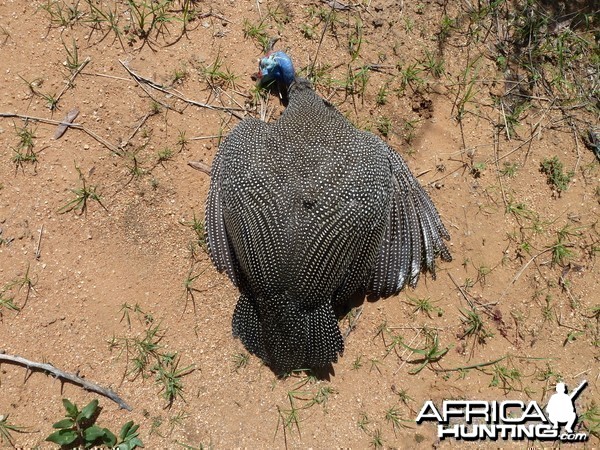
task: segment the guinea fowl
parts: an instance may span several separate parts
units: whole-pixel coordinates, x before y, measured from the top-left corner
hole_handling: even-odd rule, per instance
[[[432,202],[399,155],[377,136],[357,129],[330,104],[315,93],[309,81],[296,77],[291,59],[279,50],[266,55],[260,62],[261,83],[276,82],[287,91],[288,104],[280,118],[271,125],[253,118],[246,118],[236,126],[219,148],[213,163],[206,212],[207,242],[212,260],[219,271],[224,271],[241,293],[233,315],[233,334],[240,339],[248,351],[258,356],[278,374],[297,369],[319,368],[335,361],[345,347],[333,308],[347,304],[352,295],[369,293],[372,298],[386,297],[398,292],[407,284],[415,286],[421,271],[430,271],[435,278],[435,256],[450,262],[451,256],[444,242],[449,236]]]

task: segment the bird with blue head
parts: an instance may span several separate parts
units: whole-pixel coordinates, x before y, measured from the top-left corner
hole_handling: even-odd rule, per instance
[[[393,295],[407,285],[415,285],[422,271],[429,271],[435,277],[435,260],[439,256],[447,262],[452,259],[444,241],[450,238],[433,203],[400,156],[377,136],[356,128],[330,103],[318,96],[307,79],[296,77],[292,61],[286,53],[278,51],[265,55],[259,62],[259,84],[275,83],[287,93],[288,103],[280,118],[272,124],[247,117],[237,125],[219,148],[213,163],[206,212],[207,241],[211,258],[217,269],[226,273],[240,292],[232,322],[233,332],[250,352],[258,356],[279,375],[297,369],[323,368],[335,362],[345,347],[335,311],[359,295],[378,298]]]

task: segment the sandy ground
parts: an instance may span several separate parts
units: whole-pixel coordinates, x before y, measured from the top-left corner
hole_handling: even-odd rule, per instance
[[[63,414],[62,397],[83,406],[98,397],[102,410],[97,423],[117,433],[123,423],[134,419],[146,448],[364,448],[371,447],[412,448],[553,446],[549,443],[438,441],[434,425],[413,423],[425,400],[461,399],[547,401],[559,379],[572,389],[586,378],[589,384],[576,401],[579,415],[596,408],[595,420],[580,420],[578,431],[598,425],[599,307],[598,231],[600,170],[579,132],[597,123],[597,110],[574,108],[567,113],[550,102],[533,102],[510,130],[495,99],[505,94],[504,74],[496,65],[493,39],[479,29],[480,42],[467,39],[464,11],[451,2],[379,0],[337,12],[320,40],[329,8],[324,3],[269,1],[172,2],[167,16],[181,18],[186,4],[197,12],[183,34],[182,21],[170,20],[152,27],[146,39],[134,30],[137,22],[125,2],[6,1],[0,2],[0,112],[60,121],[74,107],[80,111],[76,121],[86,129],[70,129],[59,139],[53,139],[56,124],[9,117],[0,120],[0,350],[59,368],[115,390],[134,410],[126,412],[106,398],[10,362],[0,365],[0,414],[26,431],[12,434],[15,446],[49,448],[44,441]],[[240,122],[231,112],[258,116],[263,109],[273,121],[282,110],[276,98],[254,100],[252,76],[262,52],[252,25],[268,36],[282,36],[276,47],[289,50],[299,68],[306,68],[318,52],[319,90],[358,126],[379,134],[402,155],[430,194],[450,232],[453,262],[439,264],[436,280],[424,276],[416,287],[379,302],[365,302],[342,356],[329,377],[315,381],[301,374],[281,380],[231,336],[231,318],[238,294],[227,278],[214,269],[190,223],[203,220],[209,177],[187,166],[189,159],[211,164],[221,135]],[[176,352],[182,389],[170,405],[153,367]],[[559,193],[549,185],[539,163],[555,155],[574,175],[566,191]],[[435,335],[446,352],[419,371],[421,356],[398,344],[400,336],[411,349],[429,347]],[[135,372],[136,346],[143,339],[158,346],[140,374]],[[118,15],[119,36],[104,21],[94,27],[90,5]],[[445,63],[438,78],[422,68],[427,55],[442,55]],[[84,186],[101,201],[88,196],[85,211],[66,207]],[[455,18],[455,28],[440,46],[438,33],[446,17]],[[160,84],[169,94],[135,81],[121,62],[139,75]],[[483,322],[473,335],[468,335],[467,312],[474,311]],[[552,262],[558,243],[571,253],[565,259]],[[183,98],[226,108],[215,111],[185,102]],[[417,311],[417,299],[430,299],[431,312]],[[413,64],[420,80],[402,78]],[[502,173],[507,163],[515,166],[514,177]],[[600,446],[596,433],[583,446]],[[68,17],[75,4],[78,10],[62,25],[56,17]],[[30,150],[37,161],[17,160]],[[47,101],[63,92],[52,111]],[[355,75],[353,89],[347,88],[349,73]],[[75,74],[74,67],[88,59],[88,64]],[[22,139],[33,134],[30,146]]]

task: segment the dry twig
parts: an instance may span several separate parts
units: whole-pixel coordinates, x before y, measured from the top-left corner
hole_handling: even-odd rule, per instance
[[[76,375],[61,371],[50,364],[36,362],[14,355],[9,355],[0,350],[0,362],[7,362],[25,366],[29,371],[36,370],[46,372],[55,376],[55,377],[81,386],[85,389],[89,391],[95,392],[108,398],[118,404],[120,408],[130,411],[133,409],[113,391],[86,380]]]
[[[125,69],[134,79],[139,84],[144,84],[165,94],[173,96],[186,103],[196,106],[208,109],[224,111],[228,112],[242,121],[243,117],[235,111],[244,111],[244,109],[213,105],[192,100],[185,97],[176,90],[166,88],[150,79],[141,76],[129,68],[125,62],[119,60],[120,63]]]
[[[19,114],[17,113],[6,113],[0,112],[0,118],[18,118],[23,120],[27,120],[57,125],[64,125],[72,128],[81,130],[116,154],[120,155],[120,150],[114,145],[110,143],[103,138],[98,135],[90,130],[86,128],[82,125],[77,123],[68,123],[51,119],[37,117]]]

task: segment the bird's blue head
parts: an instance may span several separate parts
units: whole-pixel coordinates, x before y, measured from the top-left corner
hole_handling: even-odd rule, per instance
[[[295,71],[290,57],[285,53],[281,51],[267,53],[264,57],[260,59],[259,66],[259,72],[260,84],[264,86],[274,81],[284,84],[287,88],[295,79]]]

